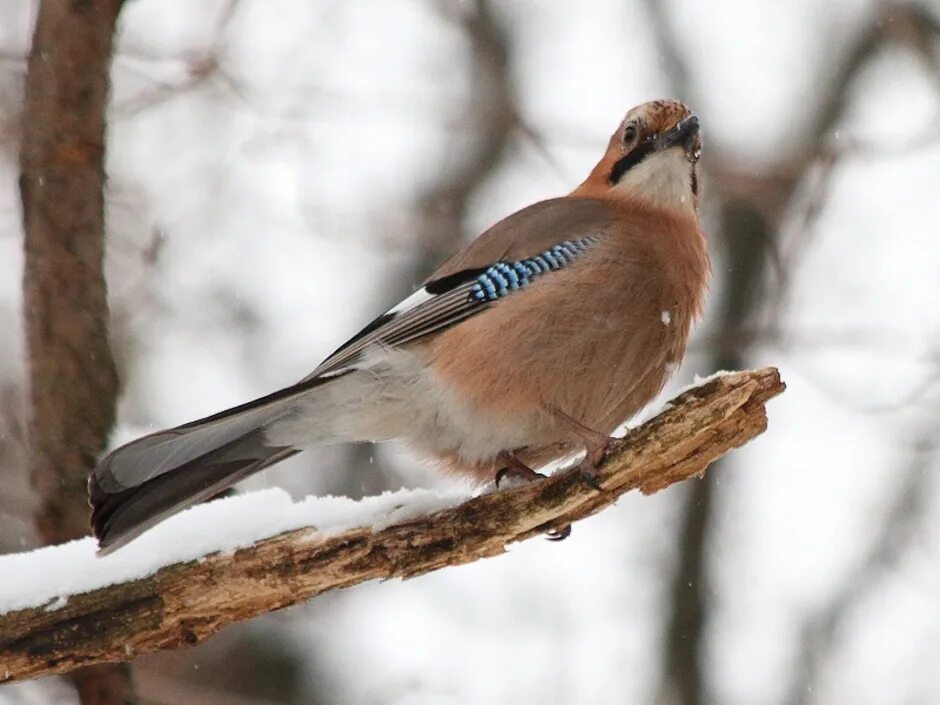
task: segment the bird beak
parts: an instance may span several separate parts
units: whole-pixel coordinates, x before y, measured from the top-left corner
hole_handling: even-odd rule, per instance
[[[697,161],[700,155],[701,149],[700,126],[697,116],[691,115],[678,123],[673,129],[659,135],[656,141],[656,151],[664,150],[676,146],[682,146],[691,162]]]

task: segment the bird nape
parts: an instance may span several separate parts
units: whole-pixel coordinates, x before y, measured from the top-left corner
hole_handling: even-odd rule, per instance
[[[702,145],[698,118],[678,100],[657,100],[631,109],[610,139],[606,151],[586,180],[568,195],[535,203],[504,218],[443,263],[418,291],[374,320],[299,383],[212,416],[135,440],[105,455],[89,479],[92,527],[102,552],[115,550],[176,511],[216,495],[247,476],[309,447],[402,439],[446,471],[466,474],[482,482],[510,473],[530,479],[540,477],[533,469],[584,449],[581,471],[589,478],[613,431],[657,396],[684,353],[690,327],[701,312],[709,278],[709,259],[697,215],[697,164]]]

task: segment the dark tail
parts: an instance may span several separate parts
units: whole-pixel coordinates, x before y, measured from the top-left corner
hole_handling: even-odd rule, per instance
[[[245,404],[188,424],[140,438],[115,450],[101,460],[89,479],[92,532],[98,539],[101,553],[108,553],[122,546],[173,513],[214,496],[259,470],[299,452],[295,447],[270,444],[264,434],[273,423],[297,411],[297,402],[303,397],[309,401],[315,389],[341,376],[330,378],[313,378]]]
[[[91,527],[99,542],[99,553],[106,554],[124,545],[172,514],[199,502],[212,498],[239,481],[267,466],[300,452],[290,447],[269,446],[265,443],[262,430],[257,429],[202,455],[130,488],[111,491],[104,489],[97,472],[89,478],[90,503],[92,507]]]

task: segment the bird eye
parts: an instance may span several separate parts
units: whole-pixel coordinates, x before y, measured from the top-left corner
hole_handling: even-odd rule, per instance
[[[623,137],[623,141],[625,145],[628,145],[634,141],[637,135],[637,127],[633,124],[629,124],[624,128]]]

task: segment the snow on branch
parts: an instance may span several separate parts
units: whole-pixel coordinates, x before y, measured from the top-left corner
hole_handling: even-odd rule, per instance
[[[96,560],[91,539],[0,558],[0,571],[7,586],[0,588],[0,683],[66,672],[85,665],[129,660],[142,653],[192,645],[207,639],[223,626],[304,601],[324,592],[375,579],[405,578],[503,553],[508,543],[529,539],[599,512],[629,490],[652,493],[679,481],[701,475],[711,462],[761,433],[767,425],[764,403],[785,389],[776,368],[720,374],[682,393],[657,416],[631,431],[612,447],[599,469],[600,491],[589,485],[576,470],[562,471],[543,481],[469,498],[415,493],[388,494],[349,512],[353,501],[316,497],[308,515],[277,505],[265,516],[251,495],[211,503],[178,515],[114,555]],[[219,540],[220,516],[227,511],[236,521],[224,528],[237,534],[237,539]]]

